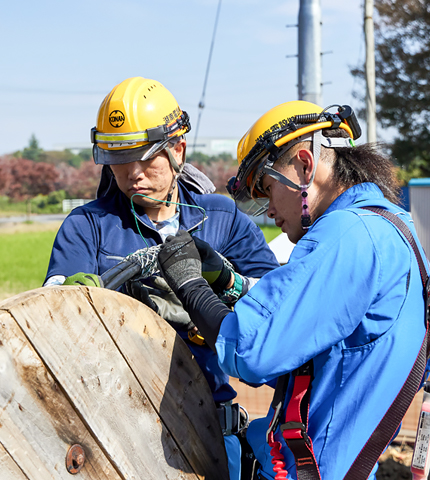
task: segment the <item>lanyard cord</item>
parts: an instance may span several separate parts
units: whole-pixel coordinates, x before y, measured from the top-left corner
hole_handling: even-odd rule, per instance
[[[138,214],[136,213],[133,198],[137,196],[147,198],[153,201],[162,202],[158,199],[155,199],[146,195],[136,193],[130,198],[132,210],[135,221],[136,227],[147,248],[151,248],[144,237],[140,229],[138,220],[139,220]],[[166,200],[163,200],[162,203],[167,203],[179,206],[189,207],[192,208],[196,208],[200,210],[202,214],[202,218],[201,227],[193,232],[202,231],[204,227],[204,222],[206,218],[206,212],[204,208],[200,206]]]

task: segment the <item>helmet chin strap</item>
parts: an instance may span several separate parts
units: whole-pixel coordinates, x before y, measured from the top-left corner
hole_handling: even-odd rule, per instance
[[[314,166],[309,183],[304,185],[299,185],[291,181],[287,177],[271,167],[268,166],[264,167],[263,172],[271,176],[276,180],[283,184],[301,192],[302,208],[301,221],[302,229],[306,231],[308,230],[312,223],[308,203],[308,193],[307,191],[314,181],[316,170],[320,157],[323,138],[321,130],[317,130],[312,133],[312,151],[314,159]],[[300,143],[308,139],[306,138],[301,138]]]
[[[173,177],[170,189],[165,201],[165,206],[169,206],[170,202],[171,202],[174,191],[177,185],[177,180],[182,171],[184,167],[185,161],[185,146],[183,152],[183,162],[179,166],[169,148],[170,147],[166,146],[165,150],[168,156],[170,164],[175,173],[174,177]]]
[[[175,175],[172,180],[172,181],[169,193],[168,194],[165,201],[165,206],[169,206],[170,202],[171,203],[174,191],[177,185],[177,179],[179,175]]]

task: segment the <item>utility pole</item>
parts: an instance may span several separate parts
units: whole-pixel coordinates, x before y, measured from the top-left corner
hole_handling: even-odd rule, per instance
[[[375,82],[375,68],[374,45],[374,29],[373,18],[374,4],[373,0],[365,0],[364,23],[366,54],[365,68],[366,84],[366,108],[367,130],[367,142],[376,142],[376,105]]]
[[[322,82],[321,23],[321,0],[300,0],[298,34],[298,77],[299,99],[322,105]]]

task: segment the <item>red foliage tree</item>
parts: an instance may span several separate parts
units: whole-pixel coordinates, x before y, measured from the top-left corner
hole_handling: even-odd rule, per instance
[[[102,165],[95,165],[93,161],[82,162],[79,169],[73,169],[74,171],[69,184],[66,190],[67,195],[72,198],[95,199],[97,188],[99,183]]]
[[[40,194],[46,195],[55,190],[55,180],[57,176],[55,166],[44,163],[36,163],[32,161],[20,158],[8,157],[3,157],[1,162],[0,179],[0,188],[3,194],[14,200],[25,200]]]
[[[4,156],[0,157],[0,195],[6,196],[11,182],[12,181],[12,177],[9,166],[10,158],[9,156]]]
[[[226,186],[229,179],[237,173],[237,165],[232,165],[232,161],[225,161],[221,159],[220,160],[214,161],[208,164],[197,164],[193,163],[193,165],[205,174],[214,184],[218,193],[227,193]]]

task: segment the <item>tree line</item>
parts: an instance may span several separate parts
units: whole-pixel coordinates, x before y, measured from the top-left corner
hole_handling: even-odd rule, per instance
[[[80,198],[89,199],[94,197],[100,174],[100,166],[95,165],[91,160],[91,150],[88,159],[88,152],[83,151],[81,155],[76,155],[68,150],[61,152],[46,152],[41,149],[34,134],[30,139],[28,147],[9,155],[0,156],[0,196],[6,197],[15,202],[28,200],[39,195],[46,196],[60,190],[64,198]]]
[[[28,201],[30,199],[38,198],[39,204],[52,203],[50,204],[60,203],[63,198],[74,198],[91,199],[95,198],[102,166],[94,164],[91,149],[86,149],[74,154],[71,150],[55,151],[45,151],[40,147],[36,136],[32,135],[27,146],[21,151],[14,152],[13,154],[0,156],[0,197],[5,197],[14,202]],[[223,154],[216,156],[210,156],[197,152],[187,156],[187,161],[193,164],[211,179],[219,192],[226,193],[225,186],[228,179],[237,171],[237,164],[231,155]]]

